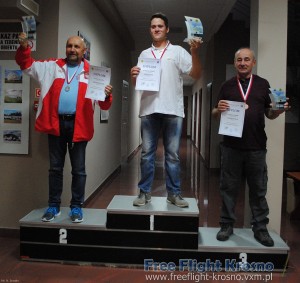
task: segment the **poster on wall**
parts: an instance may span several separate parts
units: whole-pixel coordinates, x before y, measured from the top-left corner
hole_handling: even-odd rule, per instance
[[[0,32],[0,51],[10,51],[15,52],[19,46],[19,39],[18,39],[20,32]],[[34,38],[29,38],[28,41],[28,43],[31,49],[31,51],[36,51],[36,39]]]
[[[12,60],[0,60],[0,154],[28,154],[29,134],[29,100],[30,80],[28,76],[24,75],[17,64]]]

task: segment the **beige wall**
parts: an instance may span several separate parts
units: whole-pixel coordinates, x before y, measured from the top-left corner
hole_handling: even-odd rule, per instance
[[[287,43],[287,16],[288,0],[251,0],[252,7],[251,14],[251,47],[255,50],[257,59],[257,74],[267,79],[272,87],[285,89],[286,83],[286,65]],[[268,138],[267,148],[268,152],[267,156],[268,172],[269,177],[267,198],[270,210],[270,222],[269,227],[280,234],[282,194],[283,170],[284,142],[285,120],[285,114],[282,115],[274,121],[266,119],[266,131]],[[280,34],[280,40],[277,39]]]
[[[29,109],[30,119],[29,148],[29,155],[5,155],[1,154],[0,159],[1,185],[0,212],[0,228],[18,228],[18,220],[34,208],[40,207],[46,205],[48,192],[47,182],[48,178],[48,167],[47,140],[45,135],[38,134],[34,130],[35,113],[33,107],[34,88],[39,86],[32,81],[30,90],[31,96]],[[48,1],[41,7],[41,12],[44,12],[43,21],[37,26],[37,51],[33,54],[35,57],[40,56],[40,58],[57,56],[58,6],[59,1],[55,0],[50,3]],[[15,52],[0,52],[0,59],[10,60],[14,60]]]

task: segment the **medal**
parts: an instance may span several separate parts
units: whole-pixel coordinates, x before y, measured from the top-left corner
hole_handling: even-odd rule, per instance
[[[244,93],[243,89],[239,80],[237,76],[237,82],[240,94],[243,99],[245,103],[245,109],[246,111],[249,107],[249,106],[246,102],[251,90],[252,86],[252,83],[253,77],[251,73],[250,79],[246,92]]]
[[[66,77],[67,85],[65,88],[65,91],[68,92],[70,91],[70,84],[74,78],[81,64],[79,64],[76,70],[72,76],[73,77],[69,78],[69,73],[68,71],[69,69],[67,65]]]

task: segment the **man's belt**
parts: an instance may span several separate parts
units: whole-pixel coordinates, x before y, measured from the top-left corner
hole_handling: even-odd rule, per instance
[[[60,120],[69,121],[76,119],[75,118],[75,114],[62,114],[60,115],[59,116]]]

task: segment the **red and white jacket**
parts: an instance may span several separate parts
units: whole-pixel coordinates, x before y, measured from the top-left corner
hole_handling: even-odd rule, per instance
[[[25,49],[20,46],[17,50],[15,59],[22,71],[40,83],[41,91],[40,99],[36,117],[35,129],[41,132],[58,136],[60,135],[58,108],[59,102],[59,96],[65,80],[67,63],[66,59],[53,59],[38,61],[31,57],[31,50],[29,47]],[[84,60],[84,65],[83,70],[79,75],[79,84],[74,129],[73,142],[88,141],[92,139],[94,132],[94,126],[93,117],[95,101],[85,97],[88,83],[89,65],[88,61]],[[112,103],[112,94],[103,101],[98,101],[100,108],[104,110],[108,110]]]

